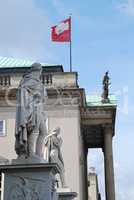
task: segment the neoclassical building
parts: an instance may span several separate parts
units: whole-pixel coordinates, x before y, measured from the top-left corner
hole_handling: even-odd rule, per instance
[[[115,96],[109,96],[110,101],[107,103],[102,103],[101,96],[91,96],[86,98],[85,90],[78,85],[78,76],[77,72],[64,72],[63,66],[59,65],[47,65],[42,63],[43,68],[42,81],[44,85],[47,89],[48,97],[44,105],[44,109],[46,112],[48,118],[47,123],[49,131],[58,126],[61,128],[61,136],[63,140],[62,151],[64,159],[66,173],[65,173],[67,185],[71,188],[73,192],[77,192],[78,195],[76,200],[88,200],[88,183],[87,164],[88,148],[102,148],[104,155],[105,177],[106,200],[115,200],[114,170],[113,162],[112,139],[115,133],[116,101]],[[0,57],[0,156],[4,157],[2,163],[7,162],[6,158],[10,161],[14,158],[16,158],[14,147],[15,139],[14,133],[15,126],[16,104],[16,91],[19,83],[24,73],[26,73],[34,61],[28,61],[10,58],[6,58]]]

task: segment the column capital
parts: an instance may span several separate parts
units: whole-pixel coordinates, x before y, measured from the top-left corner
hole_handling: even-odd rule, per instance
[[[106,134],[111,133],[113,137],[114,135],[114,128],[112,124],[103,124],[102,127],[105,135]]]

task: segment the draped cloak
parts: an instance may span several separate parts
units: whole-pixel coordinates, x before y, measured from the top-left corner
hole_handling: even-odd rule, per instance
[[[61,170],[62,169],[63,171],[64,167],[64,161],[62,156],[61,149],[62,142],[63,142],[61,138],[57,137],[56,133],[54,134],[50,134],[50,136],[48,135],[45,140],[45,151],[44,149],[45,158],[48,162],[52,162],[57,163]]]
[[[24,153],[27,149],[27,146],[28,134],[30,134],[34,131],[37,131],[39,128],[40,120],[42,119],[43,115],[43,106],[42,104],[45,96],[47,96],[46,90],[41,82],[41,80],[32,74],[32,72],[23,77],[22,81],[20,83],[17,93],[17,99],[16,122],[15,135],[16,139],[15,148],[16,151],[19,155],[20,147]]]

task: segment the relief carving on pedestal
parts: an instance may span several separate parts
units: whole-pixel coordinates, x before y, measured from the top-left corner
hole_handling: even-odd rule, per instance
[[[8,196],[8,200],[42,200],[43,196],[42,198],[42,193],[44,184],[42,180],[31,179],[27,178],[17,177],[18,180],[16,182],[10,189],[9,195]]]

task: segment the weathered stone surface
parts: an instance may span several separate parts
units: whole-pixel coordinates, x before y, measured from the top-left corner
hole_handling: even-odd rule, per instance
[[[23,77],[19,85],[17,93],[17,101],[16,114],[16,118],[15,139],[16,137],[15,145],[15,149],[18,156],[18,157],[22,157],[26,158],[31,157],[37,157],[42,158],[43,154],[43,147],[44,139],[47,134],[46,119],[46,115],[43,110],[43,103],[46,98],[47,98],[47,94],[46,90],[43,85],[40,78],[42,73],[42,68],[41,64],[37,63],[34,63],[31,67],[30,71],[26,74]]]
[[[16,158],[18,159],[13,159],[12,162],[12,164],[17,165],[15,164],[19,165],[17,164],[24,164],[22,165],[26,164],[24,165],[29,164],[38,164],[36,163],[40,164],[43,163],[41,164],[45,163],[49,163],[47,161],[39,157],[34,155],[35,156],[32,156],[27,158],[21,157]]]
[[[111,126],[106,125],[104,128],[104,154],[105,170],[105,182],[106,196],[106,200],[115,200],[115,191],[114,174],[114,169],[113,158],[113,154],[112,137],[112,131],[113,131]]]
[[[45,152],[44,159],[49,162],[52,163],[56,163],[60,169],[60,179],[62,187],[66,187],[65,175],[64,160],[62,155],[61,148],[62,142],[63,142],[61,137],[59,136],[60,134],[60,128],[58,127],[56,128],[47,136],[46,135],[45,142]]]
[[[58,169],[56,165],[48,164],[34,164],[32,165],[14,165],[0,166],[0,170],[4,175],[4,180],[2,194],[2,199],[5,200],[58,200],[57,198],[55,187],[55,174],[57,173]]]

